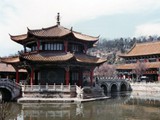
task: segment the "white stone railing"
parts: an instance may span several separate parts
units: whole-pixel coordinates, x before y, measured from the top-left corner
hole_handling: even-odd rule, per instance
[[[66,85],[60,84],[62,85],[57,85],[53,84],[55,85],[51,85],[45,84],[47,85],[22,85],[22,92],[41,92],[46,91],[51,92],[52,91],[65,92],[63,91],[68,92],[70,92],[72,89],[76,89],[76,86],[74,85]]]
[[[116,77],[110,77],[102,76],[98,76],[97,79],[100,80],[126,80],[124,78]]]
[[[7,80],[0,80],[0,84],[3,86],[11,86],[9,87],[20,89],[21,87],[19,84],[10,80],[6,79]]]
[[[151,92],[160,92],[160,83],[159,82],[151,83],[143,83],[139,82],[141,83],[130,83],[131,87],[133,91],[143,91],[148,92],[146,91]]]

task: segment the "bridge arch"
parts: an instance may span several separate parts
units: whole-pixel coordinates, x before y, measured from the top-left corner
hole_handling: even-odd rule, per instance
[[[4,79],[0,80],[0,91],[2,95],[2,100],[5,101],[9,101],[14,100],[21,95],[21,86],[18,84],[8,79]]]
[[[101,88],[103,89],[105,95],[107,95],[108,91],[108,85],[106,84],[101,84]]]
[[[12,92],[8,89],[4,87],[5,88],[0,88],[0,91],[2,96],[2,100],[5,101],[11,101],[12,99]]]
[[[127,85],[127,84],[123,82],[123,83],[120,84],[120,91],[127,91],[128,90]]]
[[[110,92],[113,93],[114,92],[118,92],[118,85],[116,83],[112,83],[114,84],[111,84],[110,88]]]

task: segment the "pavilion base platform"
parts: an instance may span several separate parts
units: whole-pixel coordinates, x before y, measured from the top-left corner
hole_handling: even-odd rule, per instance
[[[69,103],[76,102],[86,102],[99,100],[103,100],[108,98],[110,97],[105,96],[103,92],[103,89],[98,86],[94,87],[88,87],[90,86],[84,87],[82,88],[75,85],[48,85],[44,86],[38,85],[30,86],[22,86],[22,98],[20,98],[16,101],[19,103],[50,103],[65,102]]]
[[[24,98],[20,98],[16,101],[19,103],[70,103],[83,102],[87,102],[100,100],[104,100],[109,98],[110,97],[105,97],[91,98],[86,99],[76,98],[28,98],[22,97]]]

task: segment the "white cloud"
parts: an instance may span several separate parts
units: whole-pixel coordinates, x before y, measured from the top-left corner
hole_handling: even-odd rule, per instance
[[[156,35],[160,35],[160,23],[145,23],[147,24],[143,24],[136,27],[135,36],[145,36]]]
[[[10,39],[8,33],[15,35],[18,34],[26,33],[28,26],[31,30],[32,29],[51,26],[56,24],[56,16],[57,12],[61,12],[61,21],[62,25],[67,26],[65,25],[70,25],[74,26],[77,22],[82,21],[88,20],[101,16],[105,15],[122,14],[144,12],[155,10],[155,9],[160,8],[160,0],[11,0],[1,0],[0,9],[0,43],[2,45],[4,45],[0,47],[0,56],[6,55],[8,53],[14,52],[21,47],[18,45],[13,44]],[[2,50],[6,49],[6,51]]]

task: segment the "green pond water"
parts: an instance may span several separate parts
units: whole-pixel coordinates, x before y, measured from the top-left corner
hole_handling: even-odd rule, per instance
[[[25,104],[9,103],[8,112],[11,112],[11,115],[6,119],[15,120],[160,120],[160,101],[156,98],[144,98],[144,96],[140,98],[137,98],[132,95],[132,93],[120,93],[122,94],[117,94],[113,95],[110,99],[99,101],[90,102],[82,103],[57,103],[51,104],[33,103]]]

